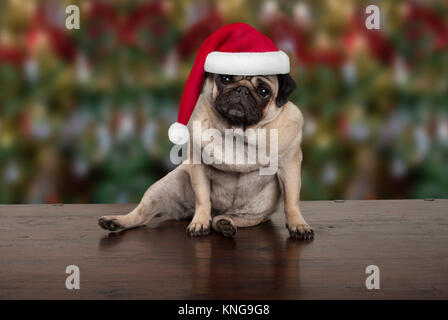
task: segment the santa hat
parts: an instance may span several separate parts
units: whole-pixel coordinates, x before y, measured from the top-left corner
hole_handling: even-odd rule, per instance
[[[197,55],[192,69],[185,85],[180,105],[178,116],[178,121],[171,125],[168,132],[169,138],[174,144],[185,144],[189,139],[189,132],[186,126],[190,118],[202,89],[205,78],[205,72],[232,75],[265,75],[284,74],[289,73],[290,68],[288,55],[282,51],[278,50],[270,39],[249,25],[242,23],[233,23],[225,26],[215,32],[206,39],[201,46]]]

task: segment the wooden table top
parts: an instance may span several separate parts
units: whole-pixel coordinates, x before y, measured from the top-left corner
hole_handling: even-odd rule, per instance
[[[0,205],[0,299],[431,299],[448,299],[448,200],[431,201],[415,200],[353,201],[338,202],[328,201],[302,202],[301,207],[305,217],[315,230],[315,241],[309,242],[289,239],[282,214],[274,215],[271,221],[252,228],[240,228],[232,240],[215,233],[203,238],[190,238],[185,235],[186,221],[170,221],[113,234],[99,228],[97,222],[98,216],[127,213],[133,208],[133,204],[79,205]],[[65,285],[66,275],[65,270],[68,265],[77,265],[80,269],[81,290],[66,290]],[[366,275],[365,270],[368,265],[377,265],[380,269],[380,290],[367,290],[365,286]]]

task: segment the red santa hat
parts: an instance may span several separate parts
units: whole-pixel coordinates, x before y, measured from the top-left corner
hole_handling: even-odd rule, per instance
[[[202,89],[205,78],[205,72],[232,75],[264,75],[285,74],[290,72],[289,56],[282,51],[278,50],[270,39],[249,25],[242,23],[233,23],[225,26],[215,32],[204,41],[199,50],[192,69],[185,85],[180,105],[178,116],[178,121],[171,125],[168,132],[169,138],[174,144],[185,144],[189,139],[189,132],[186,126],[190,118]]]

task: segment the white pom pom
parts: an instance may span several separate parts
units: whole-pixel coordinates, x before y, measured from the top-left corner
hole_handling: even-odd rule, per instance
[[[177,122],[174,122],[170,127],[168,131],[168,135],[171,142],[178,145],[182,145],[188,142],[189,138],[189,132],[188,127],[184,125]]]

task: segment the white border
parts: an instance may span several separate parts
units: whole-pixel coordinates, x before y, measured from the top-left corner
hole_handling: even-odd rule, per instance
[[[289,73],[290,69],[289,57],[286,53],[280,50],[281,51],[259,52],[221,52],[215,51],[208,54],[204,66],[204,71],[212,73],[234,75],[265,75],[284,74]]]

